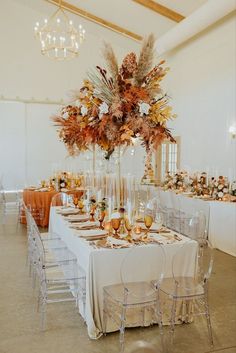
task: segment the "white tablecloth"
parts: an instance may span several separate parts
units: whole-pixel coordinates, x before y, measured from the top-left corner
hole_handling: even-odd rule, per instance
[[[209,239],[213,247],[225,252],[231,255],[236,256],[236,203],[231,202],[213,201],[205,201],[201,199],[191,198],[182,194],[177,195],[171,191],[166,191],[160,190],[159,195],[162,201],[169,207],[173,207],[173,203],[182,210],[188,212],[186,213],[194,214],[195,211],[203,210],[207,212],[207,209],[209,209]]]
[[[87,324],[88,334],[90,338],[94,339],[100,337],[102,333],[103,301],[103,287],[111,284],[120,283],[120,268],[124,255],[130,249],[95,249],[85,240],[78,237],[73,229],[69,228],[68,222],[60,215],[56,211],[57,207],[52,207],[50,213],[50,223],[49,230],[54,232],[61,236],[62,240],[66,243],[69,249],[76,254],[80,266],[85,270],[86,276],[86,306],[85,313],[81,312]],[[172,277],[171,266],[171,261],[173,256],[182,244],[189,239],[183,237],[182,241],[171,244],[163,245],[166,253],[167,265],[165,273],[165,277]],[[193,261],[196,249],[196,242],[192,241],[191,251],[186,254],[186,258],[181,267],[181,272],[178,274],[187,275],[191,275],[193,270],[191,264]],[[117,330],[118,326],[113,326],[110,322],[107,328],[108,332]],[[144,265],[148,266],[148,258],[140,259],[140,266]],[[148,245],[151,246],[159,246],[157,245]]]

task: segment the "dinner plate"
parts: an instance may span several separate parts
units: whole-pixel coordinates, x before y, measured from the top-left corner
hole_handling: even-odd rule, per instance
[[[77,215],[79,211],[78,209],[72,208],[68,208],[62,209],[62,207],[59,211],[58,209],[58,213],[60,213],[60,214],[65,216],[69,215],[67,216],[72,215]]]
[[[93,229],[89,230],[76,230],[76,233],[79,237],[87,239],[91,239],[103,236],[103,237],[107,236],[107,232],[106,230],[96,229]]]
[[[85,214],[86,215],[76,214],[71,214],[67,216],[66,219],[67,221],[72,222],[85,222],[89,220],[89,216]]]
[[[99,225],[99,222],[85,221],[87,222],[73,222],[71,226],[69,227],[71,228],[80,229],[80,230],[92,228],[97,227],[98,229]]]

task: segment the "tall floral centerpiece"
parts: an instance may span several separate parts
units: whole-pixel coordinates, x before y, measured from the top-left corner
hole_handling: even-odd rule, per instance
[[[151,34],[143,43],[139,56],[132,52],[127,55],[119,66],[112,48],[109,44],[105,44],[103,54],[106,64],[106,69],[97,65],[96,70],[90,72],[81,89],[75,95],[74,104],[63,107],[59,116],[52,117],[59,129],[59,135],[66,145],[70,155],[75,155],[79,152],[87,150],[93,145],[98,145],[105,153],[105,158],[109,158],[116,148],[123,145],[130,146],[137,137],[146,150],[150,160],[150,152],[156,149],[165,138],[173,142],[175,141],[166,125],[167,121],[175,117],[170,106],[168,96],[161,90],[160,83],[167,72],[169,68],[163,68],[164,60],[153,67],[155,37]]]

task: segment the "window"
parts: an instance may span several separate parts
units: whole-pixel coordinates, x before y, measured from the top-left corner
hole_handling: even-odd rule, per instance
[[[169,171],[171,175],[175,174],[179,168],[180,158],[180,137],[175,137],[176,143],[172,143],[168,141],[163,142],[159,148],[158,149],[156,155],[156,170],[157,182],[160,183],[164,178],[167,171]]]

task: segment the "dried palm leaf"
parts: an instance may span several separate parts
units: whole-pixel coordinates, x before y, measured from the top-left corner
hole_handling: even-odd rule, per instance
[[[119,70],[118,63],[115,55],[111,45],[110,44],[105,42],[104,45],[102,52],[107,64],[108,69],[112,77],[115,84],[117,83],[117,81]]]
[[[92,71],[91,71],[87,73],[88,76],[95,89],[94,92],[94,96],[100,99],[110,105],[114,97],[114,94],[110,88],[107,84],[103,79],[102,77],[101,77],[96,73]]]
[[[153,60],[154,54],[154,48],[155,38],[153,34],[151,34],[144,40],[140,53],[138,63],[137,71],[135,75],[135,83],[140,86],[144,78],[147,74],[151,68]]]

